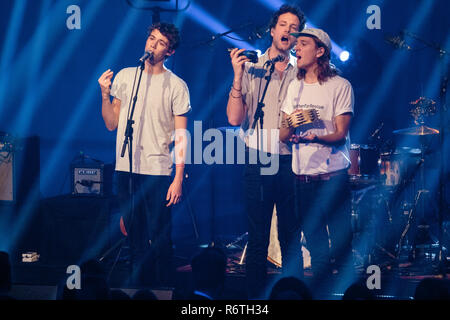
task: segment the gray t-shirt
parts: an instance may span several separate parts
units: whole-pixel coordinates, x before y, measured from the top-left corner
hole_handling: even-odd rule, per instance
[[[133,118],[134,122],[133,127],[133,173],[152,175],[171,175],[173,164],[170,147],[175,129],[173,116],[186,114],[191,110],[189,92],[186,83],[180,78],[167,69],[163,73],[154,75],[143,72]],[[120,100],[121,103],[116,143],[116,170],[129,172],[128,147],[123,158],[121,153],[127,121],[130,101],[136,93],[132,92],[133,83],[137,68],[124,68],[117,74],[111,88],[111,95]],[[139,70],[136,76],[136,87],[139,76]]]
[[[273,72],[264,100],[264,105],[263,109],[264,114],[263,123],[263,132],[260,131],[259,144],[257,142],[257,130],[258,124],[253,132],[249,130],[252,126],[257,105],[261,98],[267,81],[265,78],[269,73],[269,67],[264,65],[269,59],[268,49],[266,52],[259,58],[257,63],[246,62],[242,82],[242,90],[243,98],[248,110],[245,118],[241,125],[241,128],[245,134],[241,135],[249,147],[273,153],[286,154],[291,154],[291,150],[290,146],[279,141],[279,130],[282,118],[280,109],[285,98],[289,84],[296,76],[297,69],[295,59],[292,57],[281,79],[277,71]],[[260,140],[263,135],[264,141]]]

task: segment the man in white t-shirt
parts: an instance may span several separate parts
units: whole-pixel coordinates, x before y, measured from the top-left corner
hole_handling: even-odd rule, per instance
[[[145,67],[143,71],[133,116],[132,167],[134,210],[130,210],[130,197],[129,186],[130,178],[129,143],[123,157],[121,156],[129,110],[136,91],[137,82],[133,88],[134,79],[139,79],[137,68],[124,68],[117,74],[111,87],[112,71],[108,69],[99,79],[102,95],[102,115],[107,128],[111,131],[117,129],[116,148],[116,170],[118,181],[118,198],[121,205],[125,229],[123,231],[129,238],[134,279],[163,285],[170,281],[172,268],[171,219],[171,207],[181,200],[186,142],[187,113],[191,110],[188,88],[183,80],[164,67],[164,60],[173,55],[179,43],[179,32],[173,24],[163,23],[155,23],[149,29],[149,35],[146,42],[145,51],[150,53],[149,58],[145,60]],[[176,168],[174,178],[170,178],[174,167],[170,147],[175,133]],[[153,278],[142,278],[151,274]],[[110,96],[114,97],[111,103]]]
[[[349,128],[353,112],[354,98],[351,84],[345,79],[337,75],[337,70],[330,65],[331,42],[328,34],[319,29],[310,28],[297,33],[291,34],[297,37],[296,51],[298,72],[297,78],[291,82],[282,108],[284,124],[280,130],[280,140],[294,142],[293,150],[292,169],[296,176],[296,200],[302,221],[302,226],[310,253],[314,279],[331,276],[334,267],[340,274],[353,269],[352,250],[351,243],[352,237],[350,203],[351,195],[348,180],[347,169],[350,165],[349,148]],[[331,264],[328,233],[329,231],[335,265]],[[296,119],[306,120],[299,125],[294,116],[305,112],[309,114]],[[315,113],[317,119],[313,122]]]

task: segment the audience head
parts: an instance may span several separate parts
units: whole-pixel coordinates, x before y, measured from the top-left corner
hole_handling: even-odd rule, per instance
[[[432,278],[426,278],[421,280],[417,286],[415,291],[414,300],[450,300],[450,280],[446,279]]]
[[[193,277],[195,290],[204,290],[217,292],[223,289],[225,283],[227,259],[225,253],[220,249],[216,247],[209,247],[204,249],[192,258],[191,264]]]
[[[312,295],[309,289],[303,281],[295,277],[286,277],[282,278],[276,282],[271,291],[269,298],[269,300],[313,300]]]
[[[111,290],[110,291],[110,300],[129,300],[131,299],[129,295],[125,292],[123,290],[117,289],[113,289]]]
[[[349,286],[344,293],[342,300],[374,300],[377,298],[376,297],[373,291],[369,289],[364,281],[358,281]]]
[[[155,294],[151,290],[147,289],[143,289],[139,290],[133,295],[132,300],[158,300]]]
[[[4,251],[0,251],[0,294],[4,294],[9,292],[10,291],[12,286],[11,271],[11,267],[10,258],[8,253]]]

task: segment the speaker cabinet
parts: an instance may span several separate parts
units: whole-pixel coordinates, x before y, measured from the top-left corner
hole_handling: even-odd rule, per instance
[[[71,195],[64,195],[41,200],[40,212],[43,226],[41,230],[46,230],[45,235],[45,239],[42,250],[41,257],[44,262],[51,265],[62,265],[67,266],[71,264],[78,264],[83,261],[93,258],[98,258],[106,249],[110,247],[110,237],[109,222],[110,212],[112,205],[112,198],[107,198],[75,197]],[[37,231],[42,236],[42,231]]]
[[[35,195],[39,195],[40,159],[40,153],[39,138],[35,136],[27,138],[14,138],[5,134],[0,134],[0,201],[5,201],[15,203],[25,201],[31,191],[35,191]]]
[[[0,154],[0,201],[14,201],[13,182],[13,152],[3,151]],[[0,144],[0,151],[4,145]]]

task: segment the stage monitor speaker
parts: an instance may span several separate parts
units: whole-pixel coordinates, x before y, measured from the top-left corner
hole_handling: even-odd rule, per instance
[[[0,201],[4,201],[14,203],[21,202],[26,199],[32,189],[39,190],[40,155],[39,146],[39,137],[17,138],[4,133],[0,133]],[[36,192],[37,196],[40,193]]]
[[[71,177],[72,195],[77,196],[97,196],[102,197],[111,195],[112,191],[112,180],[113,168],[111,164],[105,164],[97,160],[84,160],[72,162],[71,167]]]
[[[112,205],[112,198],[104,197],[75,197],[72,195],[62,195],[57,197],[42,199],[40,208],[42,228],[39,230],[46,230],[45,235],[40,237],[45,238],[41,251],[41,259],[45,264],[67,266],[71,264],[78,264],[89,259],[100,257],[102,252],[111,246],[109,225],[110,213]]]

